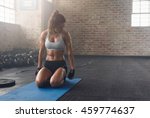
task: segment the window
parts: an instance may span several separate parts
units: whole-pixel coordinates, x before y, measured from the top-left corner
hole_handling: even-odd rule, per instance
[[[132,24],[130,25],[134,26],[143,27],[150,26],[150,0],[133,0],[132,9]]]
[[[15,0],[0,0],[0,22],[15,23]]]
[[[20,2],[20,6],[21,10],[35,10],[37,7],[37,2],[39,1],[35,0],[19,0]]]

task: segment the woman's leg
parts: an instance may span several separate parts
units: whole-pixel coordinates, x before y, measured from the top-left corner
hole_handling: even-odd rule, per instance
[[[50,85],[53,87],[57,87],[63,84],[64,83],[64,79],[66,76],[66,72],[65,68],[61,67],[59,67],[51,77],[50,81]]]
[[[49,80],[49,79],[52,75],[52,72],[47,69],[48,68],[43,67],[38,73],[36,77],[35,81],[37,85],[37,86],[41,88],[41,87],[45,87],[50,85]]]

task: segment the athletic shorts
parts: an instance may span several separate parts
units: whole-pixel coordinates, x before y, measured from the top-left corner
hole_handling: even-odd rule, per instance
[[[46,60],[44,64],[44,68],[45,67],[50,71],[51,71],[53,75],[55,71],[60,67],[64,68],[66,71],[67,74],[67,66],[65,61],[64,60],[60,61],[48,61]]]

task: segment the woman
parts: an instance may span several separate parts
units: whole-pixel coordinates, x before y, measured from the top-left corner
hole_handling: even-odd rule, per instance
[[[66,49],[68,55],[68,59],[70,67],[70,71],[68,75],[68,78],[72,79],[74,75],[75,70],[74,63],[74,59],[72,50],[72,46],[71,37],[69,33],[63,29],[66,21],[64,16],[57,11],[56,10],[50,18],[48,24],[48,29],[42,32],[39,39],[39,48],[38,61],[38,65],[36,73],[37,74],[36,79],[35,81],[38,87],[44,87],[48,86],[55,87],[61,86],[64,82],[67,74],[67,67],[64,56],[65,50]],[[46,60],[44,64],[44,66],[42,66],[42,57],[44,56],[44,52],[46,52]]]

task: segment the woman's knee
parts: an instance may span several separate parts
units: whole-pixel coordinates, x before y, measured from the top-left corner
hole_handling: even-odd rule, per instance
[[[52,79],[51,77],[50,82],[51,87],[55,87],[58,86],[58,82],[59,83],[57,79]]]
[[[50,82],[50,86],[53,87],[58,87],[64,83],[64,80],[59,81],[57,80],[51,80]]]
[[[40,88],[47,86],[49,83],[48,77],[49,79],[51,76],[51,74],[46,68],[42,68],[39,72],[37,76],[36,77],[35,81],[36,85]]]
[[[55,73],[53,75],[50,80],[50,85],[53,87],[57,87],[63,84],[64,82],[64,78],[66,75],[65,69],[64,68],[61,68],[57,69]]]
[[[39,79],[36,79],[35,82],[37,86],[37,87],[42,88],[44,87],[43,83],[44,82]]]

